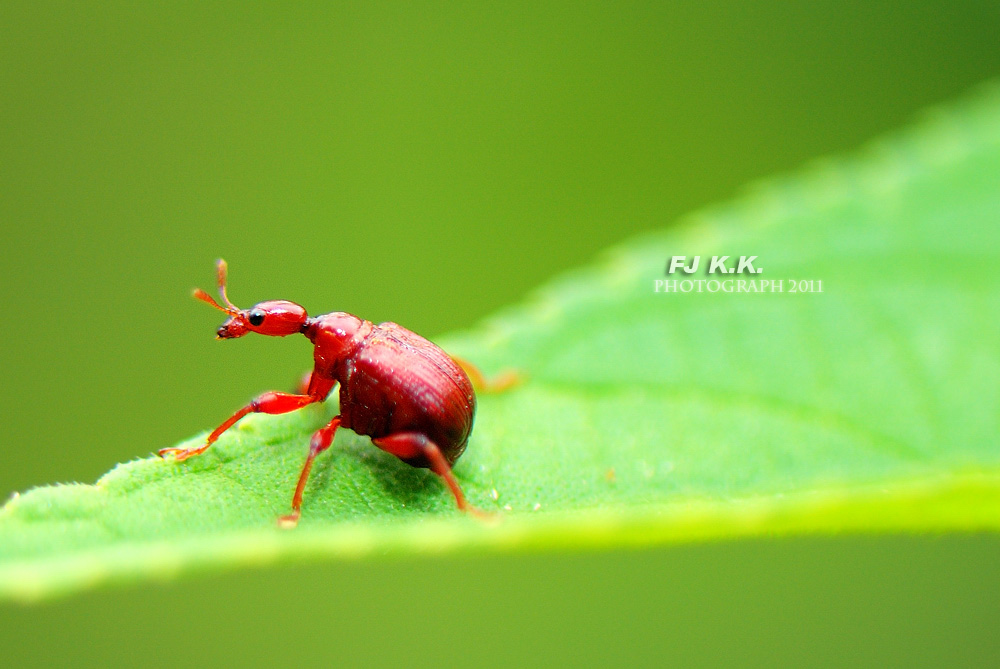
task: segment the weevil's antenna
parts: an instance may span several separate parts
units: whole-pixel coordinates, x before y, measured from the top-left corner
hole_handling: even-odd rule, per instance
[[[236,315],[240,312],[239,308],[232,304],[229,300],[226,293],[227,269],[227,263],[222,259],[217,260],[217,278],[219,293],[226,306],[221,305],[201,288],[194,288],[193,295],[195,298],[205,302],[217,309],[231,315]]]
[[[225,260],[221,258],[217,260],[217,278],[219,293],[229,310],[240,311],[237,307],[231,303],[226,293],[226,287],[228,271],[228,266]]]

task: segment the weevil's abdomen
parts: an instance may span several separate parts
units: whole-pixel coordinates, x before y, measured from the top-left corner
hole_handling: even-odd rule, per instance
[[[340,407],[343,424],[358,433],[376,438],[402,432],[421,432],[436,444],[450,463],[454,463],[463,452],[472,429],[476,405],[472,384],[463,370],[439,347],[422,337],[390,321],[374,326],[353,353],[342,361],[337,375],[340,382]],[[414,466],[425,467],[430,465],[422,458],[405,461]]]

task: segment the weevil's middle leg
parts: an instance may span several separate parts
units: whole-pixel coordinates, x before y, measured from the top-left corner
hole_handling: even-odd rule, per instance
[[[337,429],[341,422],[341,417],[338,415],[325,426],[313,434],[308,455],[300,475],[292,501],[292,513],[281,517],[278,524],[283,527],[290,528],[295,526],[299,520],[304,489],[308,480],[313,463],[316,457],[331,445]]]

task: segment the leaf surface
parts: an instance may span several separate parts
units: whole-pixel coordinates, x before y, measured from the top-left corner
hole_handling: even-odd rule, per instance
[[[474,435],[455,471],[472,503],[502,513],[497,524],[462,517],[436,476],[407,466],[345,429],[313,470],[298,530],[281,531],[274,522],[287,508],[311,433],[336,413],[336,400],[286,416],[249,416],[203,455],[179,464],[150,457],[118,466],[94,484],[41,487],[10,500],[0,512],[0,596],[35,599],[108,582],[172,577],[177,573],[302,559],[463,550],[517,550],[636,545],[781,533],[1000,530],[1000,288],[996,269],[1000,244],[1000,90],[993,85],[843,159],[823,159],[793,175],[756,185],[744,196],[612,249],[599,263],[551,282],[523,305],[502,312],[476,329],[441,340],[446,348],[493,372],[512,367],[528,375],[525,383],[506,393],[481,396]],[[760,274],[706,274],[711,257],[727,255],[732,268],[740,256],[752,256]],[[698,272],[665,274],[671,256],[702,257]],[[738,293],[740,280],[772,288]]]

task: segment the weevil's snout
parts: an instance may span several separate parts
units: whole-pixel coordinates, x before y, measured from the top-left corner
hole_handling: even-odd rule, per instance
[[[217,339],[228,339],[241,337],[246,334],[249,330],[245,321],[241,316],[233,316],[226,321],[217,329],[216,336]]]

